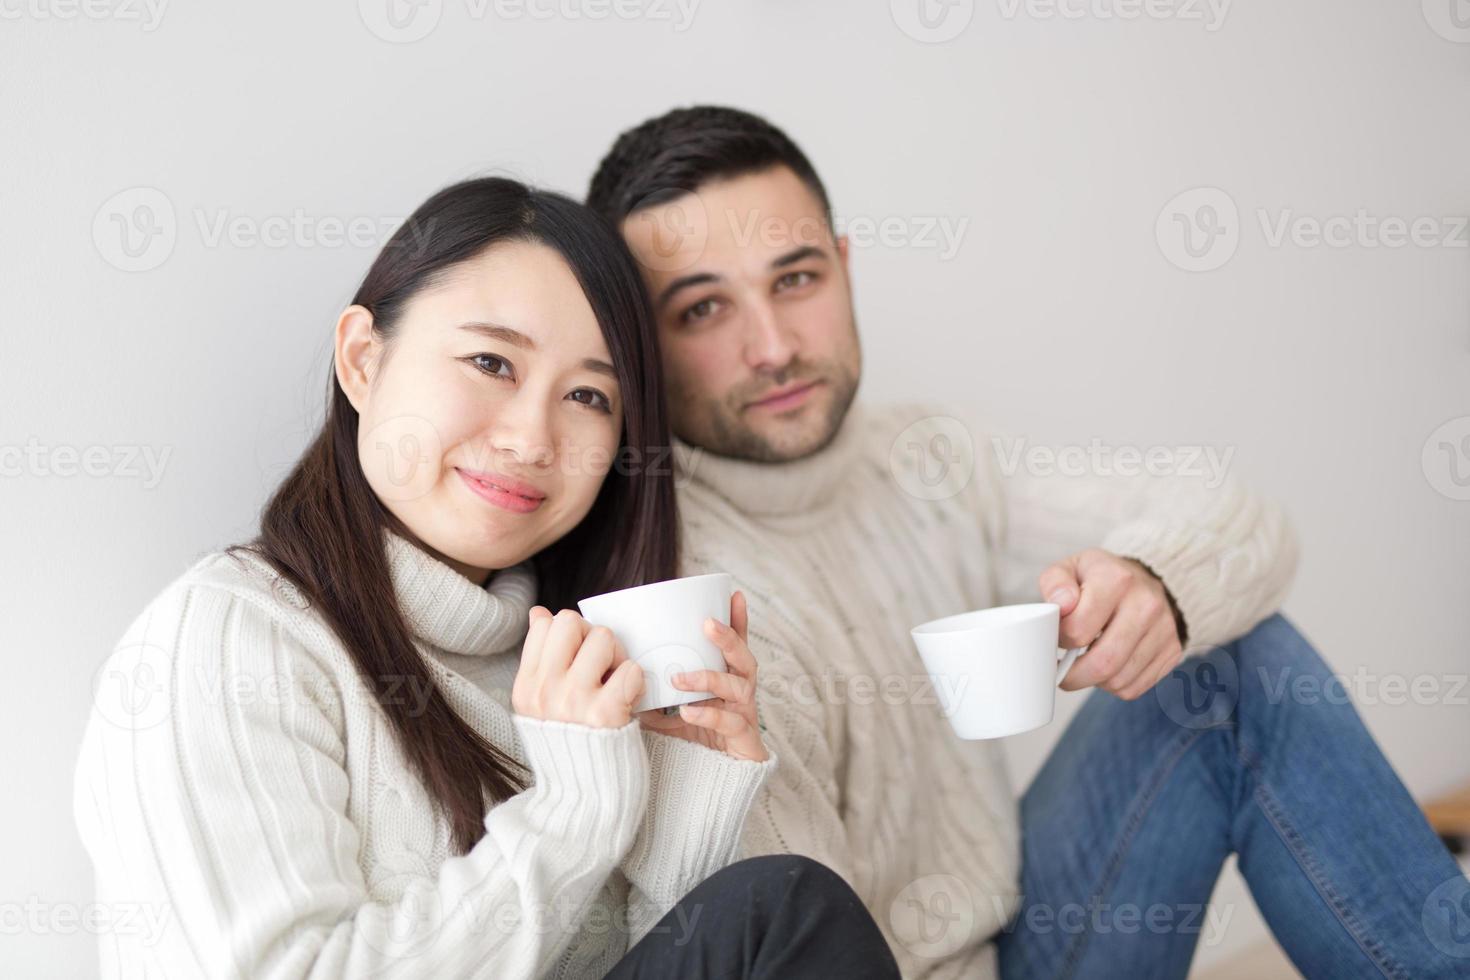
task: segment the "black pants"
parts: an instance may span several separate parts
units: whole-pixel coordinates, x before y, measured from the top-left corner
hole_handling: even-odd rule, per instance
[[[899,978],[896,962],[871,915],[843,878],[820,863],[798,855],[756,857],[727,866],[691,890],[608,974],[608,980],[782,980],[794,978]]]

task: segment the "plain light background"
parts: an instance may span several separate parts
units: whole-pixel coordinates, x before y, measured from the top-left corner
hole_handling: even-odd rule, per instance
[[[427,0],[389,15],[388,0],[145,5],[139,0],[0,0],[0,419],[4,683],[0,689],[6,799],[0,818],[0,972],[13,977],[95,976],[96,937],[63,922],[91,900],[90,868],[71,822],[71,772],[96,670],[134,614],[197,555],[250,536],[261,504],[317,426],[331,326],[391,225],[443,184],[472,175],[505,172],[578,195],[616,133],[674,105],[721,101],[765,113],[800,141],[827,182],[840,221],[869,235],[852,256],[869,398],[935,397],[988,417],[999,431],[1035,444],[1233,448],[1233,472],[1288,506],[1304,555],[1286,610],[1339,672],[1367,676],[1360,711],[1412,792],[1421,799],[1470,778],[1467,629],[1470,611],[1470,181],[1470,6],[1461,0],[1152,1],[1070,0],[1063,14],[1040,0],[938,0],[884,2],[588,0]],[[1233,871],[1216,895],[1233,910],[1225,937],[1200,949],[1196,964],[1216,963],[1266,934]],[[1059,723],[1011,745],[1017,783],[1024,786],[1063,727]],[[1427,677],[1436,694],[1407,704],[1382,682]],[[1361,216],[1334,245],[1313,240],[1312,223]],[[1385,219],[1420,228],[1420,241],[1393,247]],[[56,472],[91,449],[93,474]],[[924,228],[963,229],[954,250]],[[140,461],[146,452],[165,462],[156,481]],[[26,903],[43,909],[39,927],[21,919]]]

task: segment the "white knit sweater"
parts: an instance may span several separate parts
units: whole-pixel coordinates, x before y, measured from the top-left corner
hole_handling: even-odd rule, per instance
[[[451,857],[449,828],[410,769],[378,705],[335,636],[296,589],[261,561],[216,554],[204,558],[163,591],[131,626],[102,671],[76,770],[74,816],[95,868],[98,900],[110,907],[139,909],[138,922],[162,921],[161,930],[112,930],[101,938],[102,976],[132,977],[599,977],[691,887],[733,859],[748,808],[776,759],[754,764],[630,725],[610,730],[513,716],[508,702],[535,584],[525,567],[499,571],[483,589],[395,534],[384,537],[394,585],[421,653],[454,709],[482,735],[529,766],[535,784],[487,812],[484,837],[465,855]],[[405,685],[400,696],[421,703],[422,694]]]
[[[998,741],[960,742],[948,727],[907,630],[932,618],[1002,603],[1039,601],[1037,578],[1046,565],[1088,547],[1100,547],[1147,563],[1176,596],[1194,651],[1238,637],[1278,607],[1294,570],[1295,539],[1280,509],[1228,481],[1213,489],[1188,476],[1150,478],[1002,475],[989,433],[941,408],[918,406],[867,407],[856,402],[834,442],[815,456],[784,465],[745,462],[677,445],[685,574],[728,570],[749,596],[751,647],[760,664],[762,717],[768,743],[783,761],[750,812],[741,853],[797,852],[825,862],[850,880],[883,929],[907,977],[994,978],[994,937],[1018,907],[1020,850],[1017,804]]]

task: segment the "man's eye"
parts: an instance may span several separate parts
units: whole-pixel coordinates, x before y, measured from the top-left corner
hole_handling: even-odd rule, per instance
[[[493,376],[509,378],[513,378],[514,374],[509,362],[498,356],[485,353],[479,353],[471,356],[467,359],[483,372]]]
[[[603,393],[595,389],[585,388],[580,388],[569,393],[568,398],[578,403],[610,414],[611,410],[610,399]]]
[[[685,310],[680,316],[681,322],[688,323],[703,319],[713,314],[715,310],[717,301],[711,298],[707,298],[696,303]]]
[[[782,290],[805,285],[815,280],[816,276],[808,271],[797,271],[782,275],[776,282],[777,289]]]

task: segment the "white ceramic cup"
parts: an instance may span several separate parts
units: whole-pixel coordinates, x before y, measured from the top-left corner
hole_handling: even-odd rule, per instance
[[[913,628],[911,634],[935,687],[942,710],[961,739],[986,739],[1013,735],[1049,724],[1054,714],[1056,688],[1085,647],[1062,651],[1058,648],[1060,612],[1055,603],[1035,603],[994,607],[938,619]]]
[[[704,669],[726,671],[726,664],[721,650],[704,635],[703,622],[709,617],[729,626],[730,606],[734,588],[731,574],[716,573],[662,581],[579,600],[578,609],[590,624],[609,627],[631,658],[644,670],[644,692],[634,710],[638,712],[699,701],[713,697],[712,693],[680,690],[671,684],[673,674]]]

